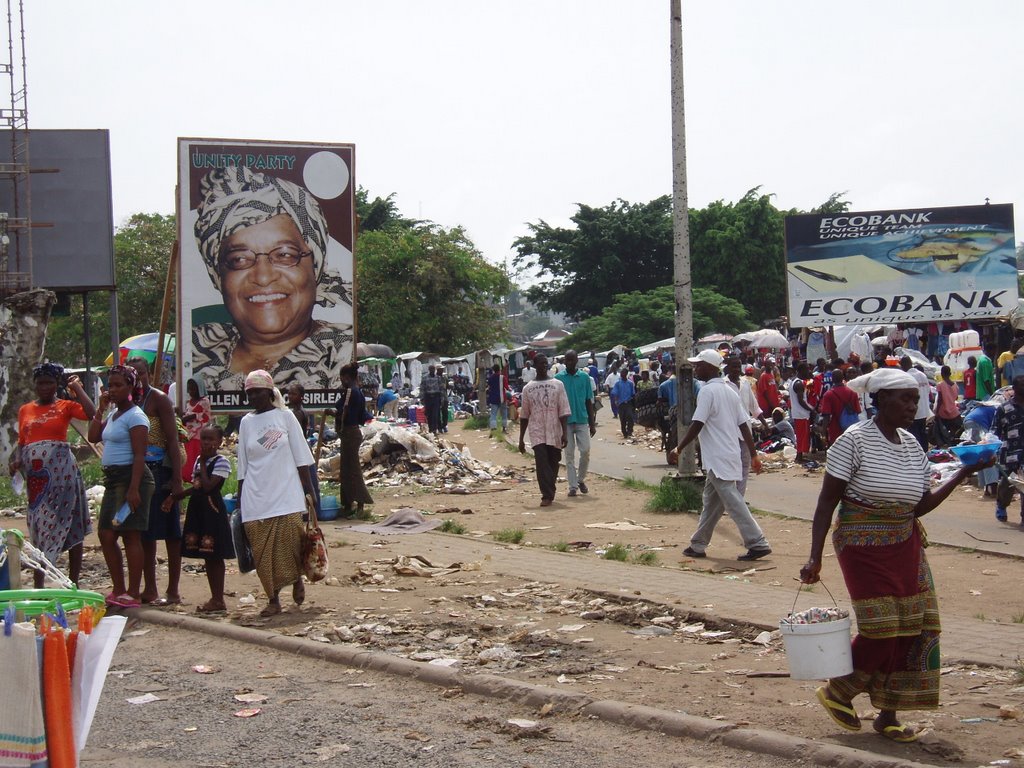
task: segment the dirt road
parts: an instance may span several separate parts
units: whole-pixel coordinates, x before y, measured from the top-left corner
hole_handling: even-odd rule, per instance
[[[543,715],[528,708],[450,692],[382,674],[343,668],[263,649],[248,648],[217,638],[142,625],[131,628],[118,650],[81,765],[114,768],[155,768],[255,766],[341,765],[353,768],[483,766],[562,768],[567,765],[618,765],[636,761],[646,765],[715,768],[750,766],[785,768],[790,761],[618,727],[569,715]],[[126,701],[149,694],[158,699],[141,705]],[[236,715],[246,710],[259,712],[249,718]],[[202,674],[192,671],[197,665],[209,671]]]

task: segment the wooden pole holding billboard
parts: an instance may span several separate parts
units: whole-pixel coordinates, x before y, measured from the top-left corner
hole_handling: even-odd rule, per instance
[[[179,242],[175,240],[170,253],[162,307],[156,354],[151,385],[159,388],[160,376],[162,365],[167,323],[175,285],[175,277],[179,253]],[[175,402],[174,407],[178,407]]]

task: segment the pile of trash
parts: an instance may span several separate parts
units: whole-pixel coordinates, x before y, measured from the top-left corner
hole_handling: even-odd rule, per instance
[[[591,655],[587,649],[597,638],[587,634],[599,625],[612,626],[640,642],[662,636],[684,643],[732,646],[732,652],[718,654],[717,658],[730,658],[744,651],[759,655],[780,653],[780,632],[761,631],[749,626],[711,625],[693,619],[687,612],[640,600],[617,602],[581,589],[566,589],[555,583],[525,582],[481,589],[479,563],[431,564],[423,558],[402,556],[359,563],[350,581],[363,592],[394,593],[415,589],[408,576],[438,579],[453,590],[450,597],[438,595],[427,598],[434,608],[422,613],[404,608],[390,609],[355,608],[347,616],[321,617],[294,633],[328,644],[342,643],[392,653],[432,665],[463,668],[484,667],[491,671],[507,671],[527,666],[536,672],[558,675],[561,683],[585,680],[590,673],[626,672],[626,668],[604,669],[587,662]],[[508,616],[513,615],[522,620],[509,624]],[[333,576],[326,583],[338,585],[338,579]]]
[[[363,426],[359,457],[367,487],[393,487],[412,482],[428,487],[449,489],[482,484],[501,484],[526,480],[522,470],[505,467],[474,458],[468,447],[440,436],[399,425],[376,421]],[[323,444],[318,470],[320,480],[335,479],[339,476],[341,457],[339,439]]]

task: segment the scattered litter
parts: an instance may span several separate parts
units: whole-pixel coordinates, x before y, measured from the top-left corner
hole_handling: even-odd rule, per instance
[[[249,606],[256,604],[256,599],[253,594],[248,594],[238,599],[239,605]]]
[[[248,708],[237,711],[233,713],[235,717],[244,718],[250,718],[261,714],[262,710],[261,708]]]
[[[196,665],[191,668],[193,672],[201,674],[212,674],[218,671],[218,670],[212,667],[205,665]]]
[[[404,507],[393,511],[385,520],[379,523],[352,526],[347,530],[357,532],[386,535],[413,534],[426,532],[434,529],[443,524],[440,519],[427,520],[421,511],[410,507]]]
[[[263,694],[250,693],[236,694],[233,699],[241,703],[263,703],[267,701],[269,697]]]
[[[127,702],[134,705],[146,704],[162,700],[161,698],[152,693],[147,693],[142,695],[125,699]]]
[[[619,531],[647,531],[652,530],[650,526],[627,519],[623,521],[602,523],[590,523],[585,525],[586,528],[603,529]]]
[[[326,762],[331,760],[341,754],[348,753],[351,748],[346,744],[333,745],[320,747],[313,750],[313,753],[317,755],[318,762]]]
[[[571,625],[564,625],[558,628],[557,632],[568,633],[572,633],[580,631],[586,627],[586,624],[573,624]]]
[[[627,630],[627,633],[638,636],[665,636],[673,634],[673,630],[665,627],[655,625],[651,625],[640,629],[635,629]]]

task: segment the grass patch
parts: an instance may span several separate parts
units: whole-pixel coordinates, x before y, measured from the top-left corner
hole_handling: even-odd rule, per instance
[[[603,559],[625,562],[629,556],[629,549],[624,545],[616,543],[608,547],[602,556]]]
[[[691,482],[665,477],[654,491],[654,496],[647,502],[646,509],[651,512],[662,513],[672,513],[698,511],[702,508],[702,488]]]
[[[464,430],[480,430],[489,428],[489,414],[477,414],[466,419],[462,422]]]
[[[525,537],[525,531],[520,528],[508,528],[497,531],[493,534],[493,538],[499,542],[504,543],[521,544]]]
[[[655,485],[634,476],[628,476],[621,481],[623,486],[628,489],[640,491],[653,492],[658,489]]]
[[[981,621],[985,621],[987,620],[985,615],[982,611],[978,613],[974,614],[974,618]]]
[[[550,545],[550,549],[560,552],[568,552],[570,549],[568,542],[564,541],[559,541]]]
[[[633,556],[633,562],[640,565],[651,566],[658,564],[658,556],[656,552],[652,551],[644,551]]]
[[[1024,683],[1024,660],[1017,656],[1014,669],[1014,683]]]
[[[364,506],[362,510],[355,512],[353,516],[354,519],[365,521],[372,521],[376,519],[370,507],[366,507]]]
[[[1013,616],[1011,620],[1013,623],[1024,624],[1024,612],[1022,612]]]
[[[463,525],[452,519],[445,519],[438,529],[442,532],[461,535],[467,533],[467,528]]]

